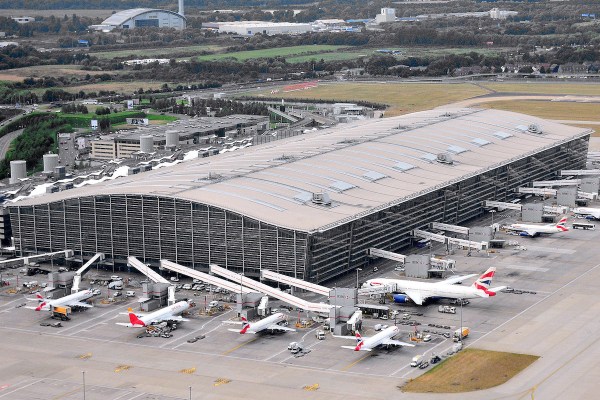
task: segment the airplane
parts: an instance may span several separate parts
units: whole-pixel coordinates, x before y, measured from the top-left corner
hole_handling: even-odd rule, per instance
[[[572,212],[579,217],[583,217],[583,218],[600,220],[600,209],[596,208],[591,208],[582,207],[578,208],[573,208]]]
[[[357,330],[355,337],[347,336],[335,336],[335,337],[347,339],[356,339],[356,346],[341,346],[342,348],[351,349],[355,351],[370,351],[379,346],[388,346],[392,345],[397,346],[403,346],[414,347],[414,344],[407,343],[392,339],[395,336],[401,332],[397,326],[391,326],[371,337],[362,337]]]
[[[512,224],[507,226],[506,229],[512,231],[518,232],[520,236],[533,237],[543,234],[551,234],[569,231],[569,229],[565,226],[567,222],[567,218],[563,217],[557,224],[538,225],[520,224]]]
[[[151,313],[143,315],[143,314],[135,314],[131,308],[128,309],[128,312],[130,323],[115,323],[118,325],[129,327],[146,327],[150,325],[156,325],[163,322],[174,321],[180,322],[189,321],[188,319],[182,318],[179,314],[195,306],[193,303],[186,301],[180,301],[172,305],[160,309]]]
[[[233,329],[227,329],[230,331],[235,332],[241,334],[248,334],[246,333],[255,334],[266,330],[271,331],[279,331],[283,332],[290,331],[295,332],[296,330],[285,326],[279,325],[279,323],[286,320],[284,313],[276,313],[270,316],[251,324],[248,321],[244,316],[241,317],[242,321],[241,322],[242,327],[241,330]],[[240,322],[230,321],[224,321],[224,322],[237,324]]]
[[[411,301],[418,305],[422,305],[428,299],[448,298],[453,299],[485,298],[495,296],[497,292],[505,288],[505,286],[490,289],[491,282],[496,270],[496,267],[491,267],[483,274],[469,287],[455,286],[454,284],[476,275],[472,274],[463,276],[457,276],[435,283],[383,278],[369,280],[363,284],[362,288],[376,287],[381,286],[389,286],[391,290],[400,293],[393,296],[394,301],[398,303],[406,303]]]
[[[40,293],[36,293],[36,299],[27,299],[33,301],[40,301],[39,305],[34,307],[30,306],[25,308],[36,310],[34,311],[47,311],[52,310],[53,307],[59,306],[82,307],[89,308],[94,307],[90,304],[86,303],[82,301],[92,297],[94,293],[90,290],[86,289],[73,294],[68,295],[54,300],[44,298]]]

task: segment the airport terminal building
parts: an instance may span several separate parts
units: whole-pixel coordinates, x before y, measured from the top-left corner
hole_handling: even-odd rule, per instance
[[[441,108],[392,118],[360,121],[215,156],[187,161],[174,166],[133,175],[106,182],[19,201],[8,207],[16,248],[22,254],[70,249],[86,258],[100,251],[119,264],[130,255],[156,265],[161,258],[205,270],[211,262],[254,277],[264,268],[314,282],[322,282],[364,265],[370,246],[398,252],[411,244],[411,230],[425,227],[432,221],[458,224],[483,214],[483,200],[511,200],[516,188],[532,181],[553,178],[560,169],[584,169],[591,130],[563,125],[522,114],[493,110]]]

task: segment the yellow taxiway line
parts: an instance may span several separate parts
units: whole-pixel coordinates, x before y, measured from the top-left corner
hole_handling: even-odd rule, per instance
[[[224,352],[222,355],[227,355],[240,348],[244,346],[257,340],[258,338],[256,337],[246,342],[240,344]]]

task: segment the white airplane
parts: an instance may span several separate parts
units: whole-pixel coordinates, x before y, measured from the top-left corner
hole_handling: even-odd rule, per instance
[[[128,312],[130,323],[115,323],[118,325],[129,327],[145,327],[151,325],[156,325],[163,322],[172,321],[182,322],[190,320],[181,317],[180,314],[189,309],[195,306],[187,301],[180,301],[172,305],[163,308],[148,314],[137,314],[129,307]]]
[[[242,322],[228,321],[223,321],[227,323],[242,324],[242,330],[232,329],[227,329],[230,331],[242,334],[250,333],[251,334],[255,334],[265,330],[272,331],[279,331],[283,332],[290,331],[294,332],[297,330],[278,324],[286,320],[284,313],[277,313],[258,321],[254,323],[250,324],[246,318],[242,316]]]
[[[591,208],[582,207],[578,208],[575,208],[572,210],[574,214],[578,216],[579,217],[584,217],[582,218],[590,217],[597,220],[600,220],[600,209],[596,208]]]
[[[363,288],[387,286],[391,291],[401,293],[393,296],[394,301],[400,303],[405,303],[411,301],[418,305],[422,305],[427,299],[432,299],[447,298],[454,299],[485,298],[495,296],[497,292],[505,288],[504,286],[490,289],[491,282],[496,270],[496,267],[491,267],[483,274],[469,287],[457,286],[453,284],[460,282],[465,279],[475,276],[474,274],[454,277],[435,283],[383,278],[375,279],[370,279],[363,284]]]
[[[337,337],[347,339],[356,339],[356,346],[341,346],[342,348],[351,349],[355,351],[370,351],[379,346],[388,346],[392,345],[397,346],[403,346],[414,347],[414,344],[407,343],[392,339],[395,336],[401,332],[397,326],[391,326],[371,337],[362,337],[357,330],[355,337],[347,336],[334,336]]]
[[[93,307],[92,305],[84,302],[83,301],[93,296],[93,292],[90,290],[81,290],[79,292],[65,296],[61,298],[52,300],[53,299],[47,299],[42,296],[38,293],[36,293],[36,299],[27,299],[33,301],[40,301],[39,305],[35,307],[25,307],[37,311],[47,311],[52,310],[52,307],[60,306],[81,307],[89,308]]]
[[[520,236],[534,237],[543,234],[551,234],[569,231],[569,229],[565,226],[568,218],[564,217],[556,224],[539,225],[521,224],[512,224],[507,226],[506,229],[511,231],[518,232]]]

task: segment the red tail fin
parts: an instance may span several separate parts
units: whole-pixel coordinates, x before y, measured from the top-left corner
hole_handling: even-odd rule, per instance
[[[46,302],[43,302],[39,304],[35,309],[35,311],[41,311],[44,306],[45,308]]]
[[[36,297],[39,299],[44,299],[38,291],[36,294]]]
[[[146,326],[146,324],[141,320],[130,310],[129,315],[130,322],[133,326],[137,325]]]
[[[241,317],[242,321],[242,328],[240,332],[240,334],[245,334],[250,327],[250,324],[249,324],[247,319],[243,316]]]

